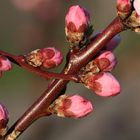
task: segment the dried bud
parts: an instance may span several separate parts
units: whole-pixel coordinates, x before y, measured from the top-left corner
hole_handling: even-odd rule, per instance
[[[5,57],[4,56],[0,56],[0,71],[8,71],[12,69],[12,65],[10,61]]]
[[[100,70],[101,71],[112,71],[116,65],[117,64],[117,60],[114,54],[115,53],[113,53],[110,51],[103,51],[94,61],[94,62]]]
[[[131,13],[132,5],[130,0],[117,0],[117,6],[118,14],[120,17],[120,18],[124,19]]]
[[[135,10],[132,14],[132,22],[134,25],[133,26],[134,28],[133,29],[135,32],[140,34],[140,0],[134,0],[133,5]],[[133,22],[133,20],[134,20],[134,21]]]
[[[43,62],[42,66],[46,68],[52,68],[57,66],[62,63],[63,59],[63,55],[60,51],[53,47],[50,47],[46,48],[40,49],[40,51],[39,51],[41,54],[43,58]]]
[[[35,50],[31,52],[26,56],[25,57],[26,60],[28,64],[33,65],[31,66],[37,67],[41,66],[43,62],[43,57],[41,53],[40,54],[39,49]]]
[[[61,96],[57,99],[54,102],[49,108],[50,112],[57,115],[58,116],[63,117],[80,118],[85,116],[92,112],[93,108],[93,107],[90,101],[89,101],[78,95],[71,96],[63,95]]]
[[[75,44],[79,44],[80,42],[84,40],[85,34],[89,27],[90,18],[89,14],[86,9],[78,5],[74,6],[72,6],[70,7],[65,19],[66,23],[66,27],[65,30],[67,38],[69,42]]]
[[[94,91],[97,95],[107,97],[114,96],[120,93],[120,85],[119,83],[113,75],[108,72],[101,72],[103,73],[98,73],[100,74],[90,76],[87,81],[84,82],[86,83],[84,83],[86,87]]]
[[[140,17],[137,13],[136,11],[133,11],[131,15],[126,21],[126,22],[123,23],[127,26],[127,27],[131,29],[137,33],[140,33]]]
[[[138,15],[140,16],[140,0],[134,0],[134,1],[133,5]]]
[[[6,132],[7,124],[9,119],[9,115],[8,111],[4,105],[0,103],[0,136],[3,136]]]

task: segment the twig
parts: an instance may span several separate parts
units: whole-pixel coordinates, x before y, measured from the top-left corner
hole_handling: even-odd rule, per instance
[[[19,56],[14,55],[3,51],[1,49],[0,51],[0,55],[6,56],[7,57],[14,63],[27,70],[40,76],[44,78],[50,79],[51,78],[61,79],[68,80],[76,82],[78,82],[78,80],[79,80],[77,75],[69,75],[68,73],[68,75],[60,73],[61,74],[57,73],[49,72],[41,70],[40,68],[34,67],[30,65],[27,63],[26,64],[25,57],[21,55]]]

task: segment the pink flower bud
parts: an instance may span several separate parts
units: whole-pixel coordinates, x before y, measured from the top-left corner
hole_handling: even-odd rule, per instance
[[[120,85],[119,83],[113,75],[108,72],[104,72],[102,73],[98,73],[100,74],[90,76],[86,82],[85,86],[90,89],[94,91],[97,95],[107,97],[114,96],[120,93]]]
[[[89,24],[89,19],[90,21],[89,13],[85,10],[86,9],[78,5],[74,6],[72,6],[70,7],[68,12],[66,16],[66,25],[69,30],[73,32],[84,32],[87,28]]]
[[[57,114],[57,116],[64,117],[79,118],[83,117],[87,115],[92,112],[93,108],[92,104],[91,103],[91,102],[84,98],[78,95],[69,96],[63,95],[59,97],[50,107],[51,114],[52,113]]]
[[[12,69],[12,65],[10,61],[5,57],[4,56],[0,56],[0,71],[8,71]]]
[[[6,128],[9,118],[9,114],[8,111],[4,105],[0,103],[0,129]]]
[[[101,71],[112,71],[116,65],[117,64],[117,60],[114,54],[110,51],[103,51],[95,60],[95,62],[98,67]]]
[[[122,12],[126,12],[130,11],[132,5],[130,0],[117,0],[117,7],[118,11]]]
[[[129,0],[117,0],[117,5],[118,15],[123,19],[124,19],[130,14],[132,7],[131,1]]]
[[[134,1],[133,5],[138,15],[140,16],[140,0],[134,0]]]
[[[65,19],[66,23],[66,35],[69,42],[74,43],[78,43],[82,41],[89,26],[90,17],[89,14],[86,9],[78,5],[74,6],[72,6],[70,7]]]
[[[105,49],[110,51],[114,51],[116,47],[120,44],[121,40],[121,39],[120,35],[117,35],[111,39],[105,46]]]
[[[41,49],[40,50],[39,52],[42,54],[43,60],[43,65],[42,63],[43,67],[48,68],[52,68],[56,66],[57,66],[62,63],[63,59],[63,55],[60,51],[53,47],[50,47]]]

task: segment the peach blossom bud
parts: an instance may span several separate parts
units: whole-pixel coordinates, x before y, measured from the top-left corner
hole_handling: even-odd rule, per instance
[[[94,91],[97,95],[107,97],[114,96],[120,93],[120,85],[119,83],[113,75],[108,72],[103,72],[96,75],[93,75],[89,77],[85,84],[86,87]]]
[[[122,12],[126,12],[130,10],[131,8],[131,1],[129,0],[117,0],[117,9]]]
[[[0,103],[0,136],[3,136],[6,132],[7,128],[7,124],[9,120],[9,114],[7,109],[4,105]]]
[[[69,42],[78,44],[80,42],[83,40],[86,32],[89,27],[90,18],[89,14],[86,9],[78,5],[74,6],[72,6],[70,7],[65,19],[66,23],[66,35]]]
[[[4,56],[0,56],[0,71],[8,71],[12,69],[12,65],[10,61],[5,57]]]
[[[121,40],[121,39],[120,35],[117,35],[111,39],[105,46],[105,50],[112,51],[114,51],[116,47],[120,44]]]
[[[58,115],[56,116],[64,117],[79,118],[83,117],[87,115],[93,111],[93,107],[91,103],[91,102],[84,98],[78,95],[69,96],[65,95],[60,96],[58,99],[55,100],[55,101],[50,107],[49,109],[51,113],[56,114]]]
[[[138,15],[140,16],[140,0],[134,0],[134,1],[133,5]]]
[[[127,17],[130,13],[131,11],[132,5],[130,0],[117,0],[117,5],[118,15],[123,19]]]
[[[77,31],[81,32],[85,31],[88,25],[89,25],[89,19],[90,21],[89,13],[85,10],[86,9],[78,5],[74,6],[72,6],[70,7],[68,12],[66,16],[66,25],[69,30],[73,31]],[[70,27],[73,26],[72,28]]]
[[[95,60],[95,62],[98,67],[101,71],[112,71],[116,65],[117,64],[117,60],[114,54],[115,53],[113,53],[110,51],[103,51]]]
[[[40,51],[39,51],[41,54],[43,58],[43,62],[42,66],[46,68],[52,68],[57,66],[62,63],[63,59],[63,55],[60,51],[53,47],[50,47],[46,48],[40,49]]]

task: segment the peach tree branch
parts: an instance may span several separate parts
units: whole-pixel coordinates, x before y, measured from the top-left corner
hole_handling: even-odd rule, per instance
[[[41,117],[49,115],[48,108],[51,103],[62,94],[63,94],[67,84],[68,84],[69,81],[61,79],[59,80],[54,80],[44,93],[42,94],[40,98],[36,100],[33,104],[17,121],[9,130],[5,136],[5,140],[13,140],[17,139],[18,136],[32,124],[33,122]],[[103,48],[106,44],[111,39],[116,35],[124,30],[124,26],[121,21],[119,17],[116,17],[110,25],[94,40],[90,42],[90,44],[83,49],[78,52],[73,53],[69,54],[69,58],[67,64],[62,73],[63,74],[69,74],[76,75],[83,66],[84,66]]]

